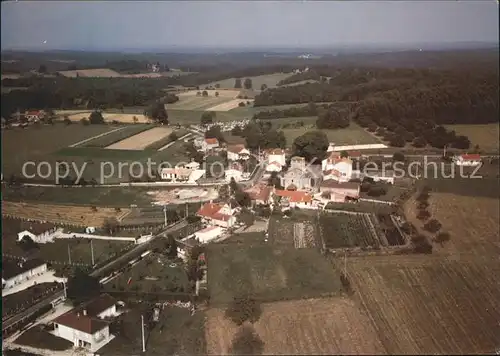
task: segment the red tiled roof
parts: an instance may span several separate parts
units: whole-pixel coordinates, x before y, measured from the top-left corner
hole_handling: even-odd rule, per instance
[[[42,112],[38,110],[34,111],[29,111],[25,114],[28,115],[38,115]]]
[[[223,204],[207,203],[206,203],[198,210],[197,215],[212,219],[224,221],[228,221],[231,217],[230,215],[223,214],[218,212],[223,208]]]
[[[88,316],[85,316],[81,313],[78,314],[72,310],[54,319],[54,323],[66,326],[70,328],[78,330],[91,335],[101,330],[110,324],[105,321],[99,319],[95,319]]]
[[[481,158],[480,154],[463,154],[461,156],[463,160],[480,160]]]
[[[262,185],[260,185],[249,189],[245,191],[249,194],[251,199],[254,200],[258,200],[267,201],[271,192],[271,187]]]
[[[217,144],[220,142],[215,138],[205,138],[205,142],[208,144],[213,145],[213,144]]]
[[[323,172],[323,173],[325,176],[332,175],[337,177],[341,177],[342,175],[343,174],[339,171],[335,169],[331,169],[329,170]]]
[[[279,190],[275,190],[275,194],[281,197],[285,197],[289,199],[290,202],[296,202],[294,203],[305,202],[311,202],[313,198],[312,197],[311,195],[306,192],[300,191]]]
[[[349,157],[361,157],[361,155],[362,155],[360,151],[349,151],[348,154]]]

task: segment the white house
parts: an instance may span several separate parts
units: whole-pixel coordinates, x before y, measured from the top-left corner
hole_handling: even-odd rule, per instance
[[[227,156],[228,160],[233,161],[244,160],[248,160],[250,157],[250,151],[242,144],[238,144],[236,145],[229,145],[227,148]]]
[[[332,152],[329,157],[328,157],[322,161],[322,166],[323,176],[324,180],[333,179],[339,182],[348,182],[352,178],[353,174],[353,161],[348,158],[343,158],[336,152]]]
[[[173,182],[179,182],[177,181],[183,182],[188,181],[191,174],[193,170],[185,168],[179,168],[175,167],[177,168],[162,168],[160,171],[160,175],[161,179]]]
[[[272,149],[267,152],[267,157],[268,165],[272,164],[275,162],[281,167],[280,169],[286,165],[286,158],[285,151],[279,148],[275,148],[277,149]]]
[[[25,282],[35,276],[41,275],[47,271],[47,264],[40,260],[36,259],[16,261],[4,258],[2,262],[2,289],[9,289],[24,282]]]
[[[460,166],[476,166],[481,164],[481,156],[478,154],[463,154],[465,155],[455,156],[454,159],[453,159],[455,163],[456,164]]]
[[[229,168],[224,171],[225,176],[225,180],[228,182],[230,182],[233,177],[236,182],[237,182],[241,181],[243,178],[243,173],[241,170],[233,168]]]
[[[216,226],[209,226],[204,229],[197,232],[195,234],[196,239],[202,244],[207,243],[217,238],[222,235],[223,231],[222,227]]]
[[[266,166],[266,172],[281,172],[283,168],[283,165],[282,165],[276,161],[275,161],[268,163]]]
[[[185,166],[184,164],[184,168],[192,170],[198,170],[200,168],[200,164],[199,163],[195,161],[191,161],[191,162],[186,164]]]
[[[237,210],[232,208],[227,204],[219,203],[206,203],[198,210],[197,215],[199,216],[206,222],[212,225],[220,226],[226,228],[230,227],[234,225],[236,221],[234,214]]]
[[[219,147],[219,141],[215,138],[205,138],[202,143],[201,149],[205,152]]]
[[[58,231],[56,227],[52,224],[48,223],[42,223],[32,222],[28,228],[18,233],[18,241],[22,240],[24,236],[29,236],[34,242],[38,243],[42,243],[53,242],[55,236]]]
[[[74,343],[74,347],[81,347],[93,352],[95,352],[105,345],[115,337],[109,333],[109,322],[102,319],[114,317],[118,315],[116,308],[117,300],[106,294],[95,299],[83,306],[72,310],[60,316],[53,320],[54,326],[53,334]]]
[[[320,187],[321,197],[333,202],[344,202],[349,199],[358,199],[360,194],[360,184],[352,182],[339,183],[338,181],[331,179],[322,181]]]

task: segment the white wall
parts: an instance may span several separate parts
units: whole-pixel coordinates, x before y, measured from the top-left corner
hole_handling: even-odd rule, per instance
[[[117,314],[116,307],[116,305],[114,305],[109,308],[103,311],[99,314],[98,315],[99,318],[113,317],[114,316]]]
[[[198,238],[201,243],[208,243],[208,242],[213,240],[220,236],[222,234],[222,230],[219,226],[215,229],[211,230],[207,232],[202,232],[200,231],[195,233],[196,238]]]
[[[82,340],[91,344],[91,349],[94,349],[95,345],[99,343],[104,339],[109,338],[109,326],[107,326],[101,330],[92,335],[83,332],[78,330],[73,329],[61,324],[56,324],[57,326],[55,329],[54,334],[73,343],[77,348],[78,344],[78,340]]]
[[[286,164],[286,159],[284,154],[280,155],[269,154],[268,158],[268,162],[270,163],[274,161],[278,162],[279,163],[283,166],[287,165]]]
[[[7,280],[5,280],[5,283],[4,288],[7,289],[24,282],[28,280],[34,276],[41,274],[47,271],[47,266],[48,265],[44,264],[42,265],[37,267],[33,269],[13,277]]]

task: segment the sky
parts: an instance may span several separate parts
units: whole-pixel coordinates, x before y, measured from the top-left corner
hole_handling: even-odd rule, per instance
[[[469,42],[498,42],[498,4],[496,0],[438,1],[318,1],[137,1],[124,2],[118,1],[19,1],[1,2],[1,48],[6,49],[160,49],[206,47],[228,48],[317,47],[353,46],[358,45]]]

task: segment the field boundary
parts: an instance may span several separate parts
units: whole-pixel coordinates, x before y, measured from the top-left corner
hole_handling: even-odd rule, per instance
[[[117,128],[113,130],[97,135],[84,140],[78,142],[74,144],[67,146],[70,147],[76,147],[80,145],[93,140],[110,134],[121,130],[125,129],[125,127],[120,127],[122,128]]]

